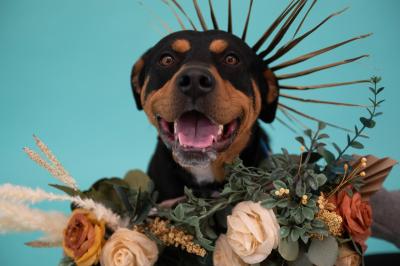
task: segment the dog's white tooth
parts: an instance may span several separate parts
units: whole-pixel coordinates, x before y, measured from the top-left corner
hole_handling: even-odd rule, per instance
[[[174,125],[174,134],[178,133],[177,132],[177,123],[175,120]]]
[[[219,125],[218,135],[222,135],[224,127],[223,125]]]
[[[205,153],[206,149],[204,148],[203,147],[202,152]]]

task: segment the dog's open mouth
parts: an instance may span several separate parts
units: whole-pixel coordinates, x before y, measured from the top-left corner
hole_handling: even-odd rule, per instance
[[[180,162],[190,166],[204,164],[200,162],[215,159],[216,153],[227,149],[234,139],[240,124],[239,119],[236,119],[224,125],[216,123],[205,115],[197,111],[189,111],[180,116],[178,119],[173,122],[168,122],[159,115],[158,119],[161,137],[168,146],[172,147],[175,157],[179,157]]]

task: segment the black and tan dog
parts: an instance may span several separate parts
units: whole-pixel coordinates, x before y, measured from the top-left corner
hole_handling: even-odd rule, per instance
[[[204,32],[192,31],[182,31],[171,34],[163,39],[141,57],[133,67],[131,78],[133,91],[138,108],[144,110],[150,122],[157,128],[159,135],[158,145],[150,164],[148,172],[160,194],[159,201],[182,196],[184,186],[191,187],[204,196],[215,187],[222,184],[224,176],[224,165],[230,162],[238,156],[248,165],[256,165],[267,156],[267,137],[257,122],[258,118],[267,123],[274,121],[279,92],[276,78],[251,48],[239,38],[224,31],[213,30]]]

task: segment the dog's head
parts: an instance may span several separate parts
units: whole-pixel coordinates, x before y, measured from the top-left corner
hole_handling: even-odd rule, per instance
[[[258,118],[268,123],[274,120],[279,92],[277,82],[275,77],[265,64],[249,46],[239,38],[229,33],[215,30],[202,32],[188,31],[182,31],[171,34],[160,41],[137,61],[133,68],[131,78],[132,88],[138,108],[144,110],[150,121],[157,129],[162,140],[170,148],[177,163],[184,167],[203,167],[213,162],[226,163],[235,158],[245,147],[249,139],[253,125]]]

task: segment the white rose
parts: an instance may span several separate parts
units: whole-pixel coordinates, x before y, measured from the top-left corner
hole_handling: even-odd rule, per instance
[[[263,208],[260,203],[255,203],[250,201],[238,203],[233,210],[231,215],[227,217],[228,227],[227,234],[228,242],[236,254],[245,262],[249,264],[254,264],[259,263],[265,260],[271,252],[272,250],[277,248],[279,244],[280,234],[280,228],[275,215],[272,209]]]
[[[213,262],[214,266],[246,266],[249,264],[247,264],[235,253],[233,251],[231,247],[228,242],[226,235],[222,234],[224,235],[220,235],[216,242],[216,244],[213,256]]]
[[[102,266],[152,266],[156,262],[158,255],[158,249],[156,243],[148,238],[147,236],[141,233],[127,229],[120,228],[110,237],[103,248],[101,255],[100,262]]]

